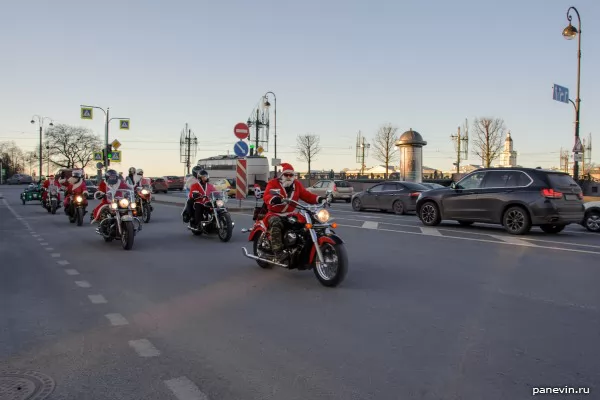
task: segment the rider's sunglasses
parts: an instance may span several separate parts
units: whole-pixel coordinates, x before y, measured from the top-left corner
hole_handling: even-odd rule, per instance
[[[292,173],[284,173],[283,176],[288,177],[292,177],[295,175]]]

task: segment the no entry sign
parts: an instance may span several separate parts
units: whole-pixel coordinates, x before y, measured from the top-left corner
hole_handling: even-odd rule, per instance
[[[236,124],[234,128],[234,133],[237,138],[242,139],[246,139],[249,135],[249,128],[247,124],[245,123],[241,122],[237,124]]]

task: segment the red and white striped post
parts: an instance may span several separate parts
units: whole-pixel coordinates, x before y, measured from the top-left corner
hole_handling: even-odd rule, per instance
[[[247,178],[247,159],[238,159],[236,167],[236,197],[240,202],[240,208],[241,206],[241,200],[246,198],[248,193]]]

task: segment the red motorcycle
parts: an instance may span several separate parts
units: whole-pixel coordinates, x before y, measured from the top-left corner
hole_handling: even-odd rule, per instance
[[[288,202],[296,205],[296,212],[284,217],[283,248],[285,255],[282,262],[278,261],[272,251],[266,222],[267,208],[264,204],[260,207],[255,207],[253,219],[255,223],[251,230],[243,229],[242,232],[250,232],[249,241],[253,242],[253,256],[243,246],[243,252],[246,257],[256,260],[257,264],[263,268],[269,268],[274,265],[289,269],[307,270],[313,269],[315,275],[321,284],[328,287],[335,287],[343,281],[348,271],[348,259],[343,240],[333,231],[338,225],[330,219],[330,213],[326,208],[331,204],[331,196],[327,195],[327,202],[323,205],[311,206],[302,204],[290,199],[282,199],[282,203]],[[272,195],[280,195],[279,190],[272,190]]]

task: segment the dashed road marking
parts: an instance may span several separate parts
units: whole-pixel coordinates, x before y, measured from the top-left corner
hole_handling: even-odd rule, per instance
[[[45,242],[41,242],[40,245],[44,246],[48,246],[49,243]]]
[[[60,257],[60,253],[53,253],[52,252],[51,257],[56,258]]]
[[[166,380],[164,382],[177,398],[179,400],[208,400],[208,396],[201,391],[188,377],[182,376],[174,379]]]
[[[89,282],[85,281],[75,281],[75,284],[80,287],[83,288],[90,288],[91,286],[91,284]]]
[[[128,325],[129,323],[125,317],[118,313],[111,313],[105,315],[108,320],[110,321],[111,325],[115,326],[119,326]]]
[[[51,247],[47,247],[47,248],[44,249],[48,251],[52,251],[55,249]]]
[[[62,266],[65,266],[71,264],[66,260],[58,260],[57,263],[58,264]]]
[[[36,240],[40,241],[44,241],[44,239],[43,238],[39,238]]]
[[[33,237],[37,238],[40,237],[40,235],[34,234],[32,234],[32,238]]]
[[[379,222],[369,221],[364,221],[362,228],[371,229],[378,229]]]
[[[104,297],[103,295],[88,295],[88,297],[93,304],[102,304],[107,303],[107,301]]]
[[[419,227],[423,235],[436,236],[443,236],[439,231],[438,229],[430,227],[426,227],[422,226],[420,227]]]
[[[142,357],[154,357],[160,355],[160,351],[154,347],[150,341],[146,339],[139,339],[137,340],[133,340],[129,341],[129,345]]]
[[[490,234],[489,236],[501,241],[508,243],[522,246],[537,247],[535,244],[531,243],[525,241],[512,236],[498,235],[494,235]]]
[[[79,275],[79,272],[77,270],[73,269],[65,269],[65,273],[68,275]]]

